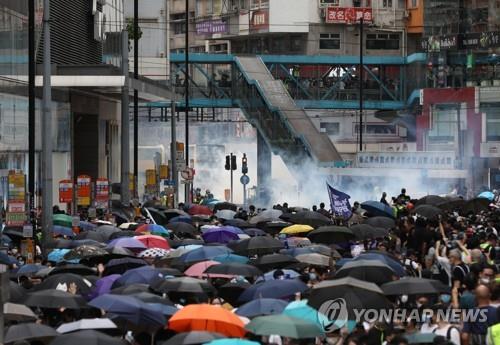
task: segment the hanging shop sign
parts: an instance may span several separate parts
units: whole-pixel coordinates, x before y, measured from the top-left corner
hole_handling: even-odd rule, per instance
[[[109,180],[105,178],[99,178],[96,180],[95,189],[95,199],[96,207],[99,208],[104,209],[108,208],[109,196]]]
[[[89,206],[91,202],[91,177],[87,175],[81,175],[77,177],[77,204],[80,206]]]
[[[341,23],[342,24],[352,24],[359,23],[362,17],[365,24],[369,24],[373,22],[373,14],[371,8],[353,7],[347,7],[349,8],[341,7],[327,7],[326,9],[325,22],[335,24]]]
[[[73,184],[71,180],[62,180],[60,181],[59,182],[59,202],[62,203],[71,203],[72,201],[73,188]]]

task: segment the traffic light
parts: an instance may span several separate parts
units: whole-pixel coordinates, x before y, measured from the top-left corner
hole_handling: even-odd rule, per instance
[[[226,155],[225,171],[226,170],[231,170],[230,161],[230,156],[228,155]]]
[[[243,174],[247,174],[248,172],[247,159],[246,154],[243,154],[242,163],[242,172]]]
[[[236,156],[237,155],[231,155],[231,170],[235,170],[237,169]]]

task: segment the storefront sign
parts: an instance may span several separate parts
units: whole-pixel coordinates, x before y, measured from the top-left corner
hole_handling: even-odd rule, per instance
[[[227,23],[223,20],[222,19],[219,19],[215,20],[209,20],[198,22],[196,24],[196,30],[197,34],[212,34],[227,33],[228,31]]]
[[[91,177],[86,175],[81,175],[77,177],[77,204],[81,206],[89,206],[91,202]]]
[[[421,44],[423,50],[430,52],[439,52],[442,50],[446,50],[455,49],[459,48],[459,37],[456,35],[446,35],[444,36],[430,36],[422,39]]]
[[[372,152],[357,153],[357,167],[364,168],[389,168],[412,169],[455,169],[455,152],[400,152],[396,153]]]
[[[363,21],[366,25],[373,22],[372,8],[357,8],[351,7],[347,8],[337,7],[327,7],[326,10],[325,23],[333,23],[352,24],[359,23],[360,19],[363,18]]]
[[[59,202],[62,203],[71,203],[72,201],[73,188],[73,184],[71,180],[61,180],[59,183]]]
[[[269,25],[269,14],[268,10],[258,10],[252,12],[250,24],[250,30],[257,30],[268,29]]]
[[[160,169],[159,178],[162,180],[169,179],[169,166],[167,165],[160,165]]]
[[[7,212],[6,215],[6,222],[7,226],[9,226],[20,227],[24,225],[27,220],[27,216],[25,212]]]
[[[8,212],[25,212],[26,195],[25,178],[24,174],[13,173],[8,175]]]
[[[95,197],[96,207],[99,208],[108,208],[109,196],[109,180],[105,178],[98,178],[96,181]]]
[[[500,47],[500,32],[497,31],[495,32],[470,33],[464,35],[462,41],[462,45],[464,48],[475,49],[487,49],[489,48]]]

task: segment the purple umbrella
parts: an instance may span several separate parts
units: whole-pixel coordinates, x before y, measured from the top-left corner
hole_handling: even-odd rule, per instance
[[[245,234],[245,232],[241,229],[237,227],[228,225],[224,225],[226,226],[222,226],[218,229],[222,230],[226,230],[232,232],[236,234]]]
[[[222,228],[219,228],[215,229],[211,229],[206,232],[202,234],[202,237],[206,243],[228,243],[233,240],[237,240],[239,239],[238,234],[237,234],[232,231]]]
[[[95,283],[95,287],[90,295],[90,299],[93,299],[101,295],[107,294],[110,293],[112,285],[117,279],[121,277],[121,275],[117,274],[114,274],[107,276],[100,279]]]
[[[134,238],[130,237],[122,237],[116,239],[112,241],[108,244],[107,248],[117,247],[121,247],[130,249],[135,250],[143,250],[148,248],[140,241]]]

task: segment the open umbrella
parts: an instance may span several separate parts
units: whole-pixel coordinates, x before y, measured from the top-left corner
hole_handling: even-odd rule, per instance
[[[81,319],[77,321],[62,324],[57,328],[57,332],[62,334],[76,331],[92,329],[94,330],[101,329],[116,329],[117,327],[114,322],[107,318],[94,318],[92,319]]]
[[[191,215],[206,215],[211,216],[212,214],[212,212],[208,206],[202,205],[192,204],[188,210],[188,213]]]
[[[116,247],[122,247],[133,250],[142,250],[147,249],[147,246],[142,242],[135,238],[126,237],[123,237],[112,240],[108,245],[107,248]]]
[[[54,236],[60,236],[75,237],[75,233],[73,232],[71,227],[69,227],[58,225],[54,225],[52,229],[52,232]]]
[[[63,345],[74,344],[97,345],[125,345],[127,344],[124,340],[117,338],[112,337],[101,332],[93,330],[82,330],[61,335],[55,338],[49,345]]]
[[[77,247],[70,250],[70,251],[65,254],[63,258],[66,260],[78,260],[91,257],[108,255],[109,254],[105,249],[93,246],[87,245],[84,245]]]
[[[295,224],[285,228],[280,231],[281,234],[294,235],[296,234],[307,233],[313,230],[314,230],[314,228],[308,225],[299,224]]]
[[[246,333],[243,322],[235,315],[223,308],[206,304],[191,304],[178,311],[169,321],[168,327],[176,332],[205,331],[221,333],[229,337],[243,337]]]
[[[252,300],[258,298],[270,298],[289,299],[295,296],[295,294],[299,292],[301,293],[307,290],[307,285],[301,281],[297,279],[291,279],[287,280],[271,280],[260,283],[253,285],[247,289],[240,295],[239,300],[243,302]]]
[[[380,216],[385,217],[394,218],[394,212],[392,208],[388,205],[380,202],[378,201],[366,201],[361,204],[362,209],[366,210],[368,213],[374,216]]]
[[[369,239],[382,238],[388,235],[388,230],[384,228],[377,228],[365,223],[364,224],[360,224],[354,225],[350,227],[351,230],[355,235],[358,240],[364,240]]]
[[[109,238],[107,237],[105,233],[101,233],[96,231],[83,231],[76,235],[75,238],[77,240],[92,240],[103,243],[107,242]]]
[[[298,262],[298,260],[293,257],[289,255],[283,254],[271,254],[269,255],[265,255],[260,257],[253,261],[253,264],[257,266],[261,269],[265,271],[269,269],[276,268],[282,268],[287,266]]]
[[[477,214],[483,211],[488,211],[489,209],[490,200],[485,198],[473,198],[475,199],[468,200],[462,208],[461,210],[463,215],[466,215],[470,213]]]
[[[372,226],[376,228],[379,228],[390,229],[395,227],[395,223],[394,219],[387,217],[375,216],[377,217],[373,217],[366,219],[364,223]]]
[[[422,217],[429,219],[437,219],[437,218],[441,213],[442,215],[442,210],[439,208],[435,206],[429,205],[422,205],[415,207],[414,212],[414,213]]]
[[[231,226],[243,229],[251,228],[252,226],[250,223],[242,219],[236,218],[235,219],[225,220],[223,224],[226,226]]]
[[[4,340],[5,344],[9,344],[22,341],[33,341],[35,340],[44,342],[48,342],[53,338],[59,335],[59,333],[51,327],[42,324],[36,323],[20,323],[9,327],[6,332]]]
[[[317,324],[283,314],[278,315],[262,316],[254,318],[245,328],[254,334],[267,336],[272,335],[278,335],[290,338],[298,339],[313,338],[325,334]]]
[[[221,339],[226,338],[222,334],[213,332],[201,331],[191,331],[189,332],[185,332],[177,334],[172,337],[167,341],[163,342],[162,345],[192,345],[205,344],[217,339]]]
[[[52,275],[43,280],[40,284],[34,286],[34,290],[37,291],[52,289],[55,289],[63,291],[69,291],[73,284],[75,289],[76,287],[76,292],[81,295],[86,295],[90,293],[93,286],[91,282],[83,276],[71,273],[60,274]]]
[[[50,308],[57,309],[61,308],[74,309],[79,309],[86,306],[86,303],[82,296],[73,294],[68,292],[57,290],[43,290],[41,291],[37,291],[29,294],[25,300],[24,304],[31,307]]]
[[[9,292],[9,302],[18,303],[19,303],[25,299],[26,297],[27,292],[24,288],[12,281],[9,281],[9,288],[8,286]]]
[[[72,217],[68,215],[62,214],[56,214],[54,215],[53,216],[53,221],[54,225],[59,225],[65,227],[71,228],[72,226]]]
[[[285,301],[279,299],[263,298],[258,298],[246,303],[238,308],[235,313],[238,315],[247,317],[252,318],[257,316],[278,314],[282,313],[288,303]]]
[[[203,294],[215,292],[213,288],[207,281],[190,277],[178,277],[176,278],[171,278],[162,280],[158,280],[152,283],[150,287],[152,290],[158,293],[169,293],[173,292],[178,293],[199,294]]]
[[[348,262],[341,267],[335,274],[335,278],[352,277],[360,280],[374,283],[379,285],[387,282],[391,281],[396,274],[390,267],[382,262],[374,260],[357,260]]]
[[[450,288],[441,282],[437,280],[428,279],[413,277],[405,277],[398,280],[386,283],[381,286],[381,288],[385,295],[427,295],[445,293],[450,293]]]
[[[327,267],[333,266],[333,262],[329,256],[324,255],[317,253],[311,253],[309,254],[302,254],[298,255],[295,257],[299,262],[304,263],[309,265]]]
[[[220,219],[227,220],[235,219],[234,218],[234,217],[236,214],[236,212],[232,210],[224,209],[225,210],[220,210],[215,213],[215,216]]]
[[[322,226],[317,229],[310,232],[307,237],[314,243],[318,243],[330,245],[330,244],[346,242],[355,238],[354,233],[349,228],[338,226]]]
[[[490,191],[484,191],[478,195],[478,198],[484,198],[490,200],[488,201],[493,201],[495,197],[494,193]]]
[[[149,248],[139,253],[137,256],[141,258],[160,258],[165,257],[168,253],[169,251],[165,249],[159,248]]]
[[[202,234],[202,237],[206,243],[228,243],[231,241],[238,240],[239,238],[238,234],[234,232],[227,229],[221,228],[214,228],[207,231]]]
[[[147,262],[140,258],[124,257],[126,258],[113,259],[109,261],[105,266],[104,275],[118,274],[122,274],[129,270],[147,265]]]
[[[242,240],[238,242],[230,244],[230,246],[234,251],[235,253],[243,255],[258,255],[269,254],[277,251],[285,247],[282,242],[278,240],[271,237],[263,236],[259,236]]]
[[[244,228],[243,231],[248,235],[251,237],[260,236],[267,236],[267,233],[260,229],[254,228]]]
[[[237,210],[237,205],[234,204],[229,202],[218,202],[214,207],[214,212],[216,212],[220,210],[231,210],[236,212]]]
[[[95,268],[92,268],[84,265],[68,263],[68,264],[57,266],[52,270],[50,271],[49,275],[54,275],[70,273],[80,275],[96,275],[97,273]]]
[[[234,306],[240,305],[240,302],[238,301],[240,294],[252,285],[245,280],[238,280],[234,280],[229,282],[223,285],[217,289],[218,292],[218,296],[222,298],[229,303]]]
[[[191,216],[187,215],[182,215],[184,216],[178,216],[171,219],[170,218],[169,224],[172,223],[178,222],[182,222],[190,224],[192,224],[192,220]]]
[[[157,269],[150,266],[144,266],[140,267],[126,271],[123,275],[114,282],[113,287],[118,287],[138,283],[149,284],[154,280],[158,278],[163,278],[163,274]]]
[[[332,322],[323,314],[318,311],[307,304],[308,300],[299,300],[297,301],[293,301],[288,304],[283,311],[283,314],[310,322],[315,324],[323,330],[324,326]]]
[[[297,213],[291,214],[284,214],[280,216],[280,218],[292,223],[297,224],[309,225],[314,228],[331,224],[332,223],[331,219],[317,212],[313,211],[302,211]]]
[[[209,260],[216,256],[221,255],[228,254],[232,252],[232,250],[224,246],[203,246],[205,247],[198,248],[181,255],[179,258],[180,262],[187,263],[192,263],[200,261]]]
[[[213,265],[207,268],[204,273],[211,274],[223,274],[228,275],[250,277],[254,277],[262,275],[262,272],[256,267],[252,265],[236,263],[222,263],[217,265]]]
[[[37,317],[30,308],[24,305],[20,304],[16,304],[7,302],[3,304],[4,315],[6,320],[10,321],[25,322],[29,321],[33,321],[37,319]]]
[[[168,229],[173,231],[174,233],[179,234],[185,234],[194,235],[198,233],[197,229],[192,225],[184,222],[175,222],[173,223],[169,223],[166,225]]]
[[[111,294],[122,295],[132,295],[143,292],[149,292],[151,291],[148,284],[134,283],[136,284],[125,285],[127,286],[122,286],[117,288],[113,288],[110,292]]]
[[[229,253],[228,254],[218,255],[212,258],[213,261],[216,261],[220,263],[229,263],[231,262],[240,263],[244,264],[249,262],[249,257]]]
[[[437,195],[428,195],[421,198],[417,201],[415,205],[417,206],[422,205],[430,205],[437,206],[447,201],[446,200],[446,199]]]
[[[121,275],[117,274],[113,274],[104,277],[100,279],[95,283],[95,287],[92,290],[92,292],[90,296],[90,300],[104,294],[110,293],[113,284]]]
[[[397,275],[401,277],[406,276],[406,272],[403,266],[395,259],[388,255],[384,254],[380,252],[365,252],[356,257],[353,261],[362,260],[374,260],[382,262],[390,267]]]
[[[159,248],[167,250],[170,249],[170,245],[168,243],[166,239],[160,236],[152,235],[144,235],[140,236],[137,236],[134,238],[141,242],[148,248]]]
[[[221,274],[214,274],[214,275],[206,273],[205,272],[209,267],[220,264],[219,262],[211,260],[206,260],[208,261],[197,262],[199,263],[194,264],[187,269],[184,273],[187,276],[200,278],[204,277],[217,278],[229,278],[232,277],[227,275]]]

